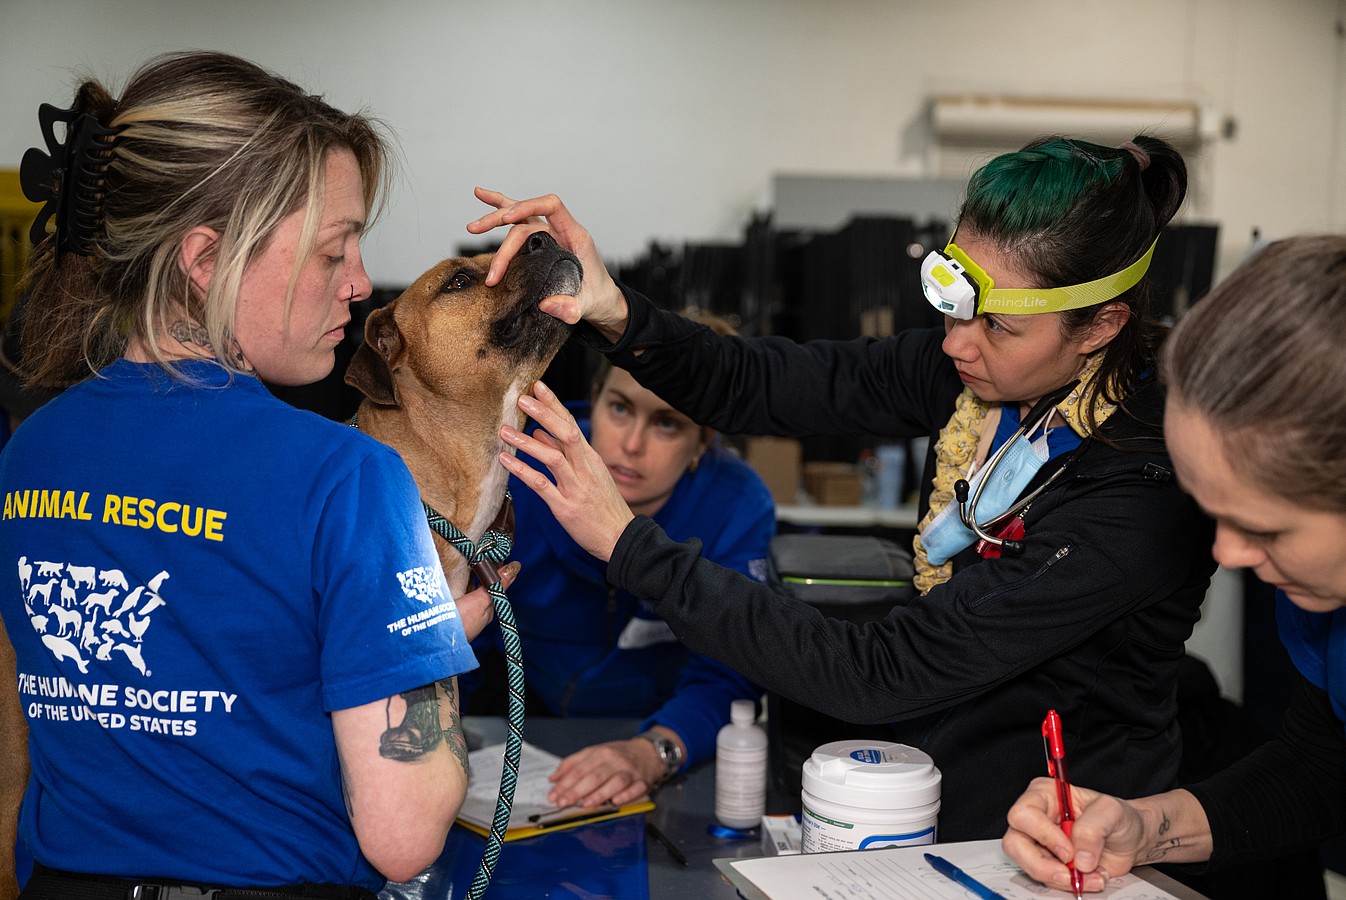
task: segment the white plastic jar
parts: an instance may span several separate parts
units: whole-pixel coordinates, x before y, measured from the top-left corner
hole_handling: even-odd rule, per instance
[[[828,743],[817,748],[802,769],[802,852],[813,853],[935,843],[942,776],[927,753],[904,744],[867,740],[851,740]]]

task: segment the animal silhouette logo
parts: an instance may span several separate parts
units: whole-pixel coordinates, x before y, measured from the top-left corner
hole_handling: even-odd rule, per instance
[[[58,662],[73,664],[81,674],[88,674],[91,663],[127,666],[147,678],[152,675],[144,647],[154,612],[169,604],[161,593],[171,574],[165,569],[133,588],[124,569],[46,560],[32,560],[26,555],[18,557],[16,569],[20,590],[32,626]]]

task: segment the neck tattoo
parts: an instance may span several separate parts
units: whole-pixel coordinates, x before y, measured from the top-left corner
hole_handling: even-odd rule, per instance
[[[213,350],[207,328],[198,324],[177,320],[170,325],[169,332],[172,337],[181,343],[192,343],[210,350]]]

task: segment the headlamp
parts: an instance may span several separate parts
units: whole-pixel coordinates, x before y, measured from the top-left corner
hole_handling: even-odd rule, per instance
[[[922,262],[921,273],[922,288],[927,299],[938,311],[957,319],[971,319],[976,313],[979,288],[978,280],[968,274],[965,265],[947,253],[932,250]],[[982,272],[986,282],[993,284],[989,277]],[[951,241],[946,250],[955,249]]]
[[[1063,311],[1096,305],[1115,298],[1136,284],[1148,269],[1158,237],[1142,257],[1120,272],[1082,284],[1052,288],[996,289],[992,278],[951,240],[942,251],[932,250],[922,262],[921,277],[923,291],[928,301],[939,311],[956,319],[968,320],[979,314],[1021,315]]]

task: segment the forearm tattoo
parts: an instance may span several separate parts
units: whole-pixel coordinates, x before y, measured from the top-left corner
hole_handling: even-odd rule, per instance
[[[380,755],[389,759],[407,761],[419,759],[434,749],[441,742],[442,732],[439,718],[435,683],[399,693],[405,704],[405,711],[401,723],[395,726],[391,722],[393,698],[387,700],[386,715],[389,728],[380,736]]]
[[[385,758],[403,761],[411,761],[421,758],[436,748],[443,739],[452,754],[457,758],[465,774],[468,770],[468,752],[457,701],[456,679],[450,678],[437,683],[444,691],[448,704],[449,725],[446,730],[441,721],[436,682],[400,694],[406,706],[402,722],[395,726],[391,722],[393,698],[387,700],[387,717],[389,728],[380,736],[380,754]]]
[[[449,726],[445,734],[445,738],[449,749],[459,761],[465,774],[469,772],[469,761],[466,737],[462,723],[456,682],[456,678],[449,678],[439,682],[445,693],[448,702]]]

